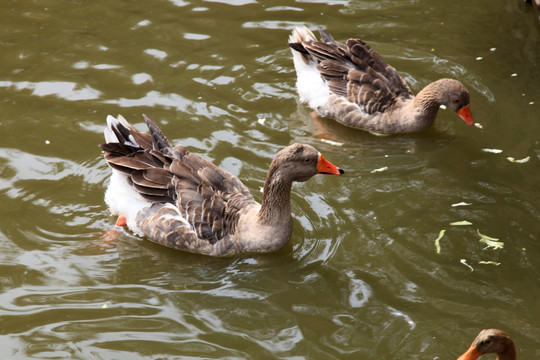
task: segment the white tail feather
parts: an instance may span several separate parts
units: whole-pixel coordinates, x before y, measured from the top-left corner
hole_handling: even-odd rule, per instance
[[[305,26],[299,26],[294,29],[289,37],[289,42],[292,43],[300,43],[304,41],[316,41],[316,38],[312,31],[304,25]]]
[[[117,119],[110,115],[108,115],[107,118],[107,125],[105,129],[104,130],[104,136],[107,143],[119,143],[119,139],[117,138],[115,134],[112,130],[113,126],[115,128],[118,123]]]
[[[138,193],[134,189],[127,180],[127,175],[117,170],[112,169],[112,174],[108,188],[105,194],[105,200],[113,214],[118,215],[122,215],[126,217],[128,227],[136,234],[143,235],[136,223],[136,215],[144,208],[151,205],[150,201],[146,200]],[[107,126],[104,131],[105,139],[107,143],[119,143],[121,140],[117,136],[113,129],[117,129],[121,125],[129,129],[130,127],[129,123],[120,115],[116,118],[108,114],[107,119]],[[132,135],[129,135],[128,139],[124,143],[130,146],[139,147]]]
[[[120,141],[112,129],[117,129],[119,124],[129,129],[131,127],[127,121],[122,115],[118,115],[116,118],[108,114],[107,119],[107,126],[104,131],[104,136],[107,143],[119,143]],[[135,140],[132,135],[129,135],[128,140],[124,143],[130,146],[139,147],[139,146]]]
[[[316,67],[318,63],[317,60],[310,56],[299,52],[291,48],[294,65],[297,75],[297,83],[296,81],[297,90],[300,96],[300,101],[304,103],[308,103],[311,108],[316,109],[324,104],[327,100],[330,94],[328,87]],[[289,38],[289,42],[294,43],[300,43],[304,41],[316,41],[316,36],[305,26],[294,28]]]

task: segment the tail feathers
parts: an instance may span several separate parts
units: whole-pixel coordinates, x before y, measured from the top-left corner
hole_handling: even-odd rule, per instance
[[[305,41],[315,41],[317,40],[315,36],[311,30],[305,26],[299,26],[294,29],[289,37],[289,43],[301,43]]]
[[[131,134],[130,127],[129,123],[126,121],[124,117],[120,115],[116,118],[108,114],[107,119],[107,126],[104,131],[104,135],[107,143],[118,143],[123,144],[134,147],[139,147],[139,145]]]
[[[170,154],[173,148],[169,141],[152,119],[145,115],[143,115],[150,132],[150,134],[137,131],[131,127],[127,121],[120,115],[116,118],[110,115],[107,118],[107,126],[104,131],[106,143],[99,145],[102,150],[117,155],[127,155],[133,152],[137,152],[143,150],[156,150],[165,154]]]
[[[319,32],[321,36],[321,41],[325,43],[332,44],[336,44],[336,42],[334,39],[323,27],[319,26],[318,29]]]
[[[171,143],[159,128],[155,122],[149,117],[143,113],[143,116],[150,132],[152,139],[152,145],[153,149],[163,152],[168,153],[172,147]]]
[[[329,95],[329,91],[328,87],[317,68],[318,60],[308,52],[307,48],[311,42],[317,42],[315,35],[305,25],[294,29],[289,37],[289,45],[292,51],[293,61],[297,76],[296,86],[300,97],[300,102],[308,103],[311,108],[317,109],[327,101]]]
[[[293,55],[293,59],[296,64],[300,61],[310,66],[316,66],[317,62],[309,53],[304,47],[303,44],[305,42],[317,41],[315,35],[305,26],[301,26],[294,29],[289,37],[289,41],[288,45],[291,47]]]

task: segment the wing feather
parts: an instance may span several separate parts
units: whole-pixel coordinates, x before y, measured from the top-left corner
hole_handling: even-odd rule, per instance
[[[318,62],[317,69],[327,84],[331,92],[359,105],[366,114],[372,114],[376,112],[383,112],[397,102],[398,98],[411,98],[413,94],[404,80],[394,68],[388,64],[380,55],[361,39],[349,39],[345,44],[335,41],[331,35],[324,29],[319,29],[321,36],[321,41],[308,40],[289,44],[293,49],[308,54]]]
[[[125,121],[112,121],[110,129],[118,141],[100,145],[105,152],[105,158],[111,167],[127,175],[128,181],[138,193],[146,199],[164,205],[168,204],[165,211],[158,206],[152,214],[152,219],[140,220],[146,234],[151,240],[156,241],[157,233],[171,241],[168,246],[183,248],[178,243],[182,237],[173,235],[174,231],[170,226],[180,226],[178,221],[167,218],[171,212],[170,205],[176,208],[176,216],[182,216],[191,229],[179,228],[177,232],[186,234],[191,231],[199,240],[214,245],[227,240],[235,232],[239,209],[254,201],[248,190],[237,177],[219,168],[209,161],[192,154],[183,146],[173,147],[155,123],[150,118],[145,116],[145,120],[151,134],[142,133],[130,127]],[[164,217],[162,224],[154,217],[160,212]],[[160,229],[151,228],[151,225]]]

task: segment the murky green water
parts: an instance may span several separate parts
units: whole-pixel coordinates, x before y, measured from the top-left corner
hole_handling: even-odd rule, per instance
[[[540,199],[538,176],[540,169],[540,46],[538,13],[519,0],[395,1],[99,1],[7,1],[0,7],[0,269],[0,351],[2,358],[139,359],[223,358],[236,359],[456,359],[482,327],[504,328],[516,340],[520,359],[540,359]],[[102,200],[109,172],[96,145],[101,142],[106,115],[120,113],[142,130],[142,112],[157,120],[169,138],[238,175],[257,197],[273,154],[289,143],[304,142],[316,146],[327,158],[347,171],[344,177],[316,177],[293,188],[294,233],[289,245],[277,254],[218,259],[177,252],[126,234],[108,245],[102,235],[115,224]],[[291,27],[302,24],[326,26],[339,41],[355,36],[364,38],[404,75],[415,92],[439,77],[457,77],[471,90],[473,115],[483,128],[469,127],[453,114],[442,111],[434,128],[424,133],[380,138],[327,121],[315,125],[307,108],[297,103],[294,69],[286,42]],[[492,249],[479,242],[478,232],[504,241],[504,249]],[[438,255],[434,242],[442,228],[447,230]],[[523,164],[509,162],[506,157],[531,159]],[[470,226],[448,225],[461,220],[472,222]],[[341,147],[322,142],[321,138],[343,143]],[[487,152],[482,149],[500,149],[502,153]],[[483,264],[479,261],[494,261],[501,265]]]

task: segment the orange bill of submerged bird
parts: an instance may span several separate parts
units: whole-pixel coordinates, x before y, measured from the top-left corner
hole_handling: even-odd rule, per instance
[[[457,111],[457,113],[468,125],[472,125],[475,123],[474,122],[470,108],[470,105],[465,105],[467,106],[464,106]]]
[[[338,42],[324,29],[318,29],[322,39],[318,40],[306,26],[295,28],[289,38],[289,43],[297,76],[296,86],[302,102],[307,104],[321,116],[331,118],[344,125],[354,128],[382,134],[417,132],[431,127],[441,105],[455,112],[469,125],[475,124],[470,109],[470,94],[462,83],[457,80],[444,78],[429,84],[415,96],[399,73],[365,42],[359,39],[349,39],[345,44]]]
[[[293,144],[279,151],[270,165],[264,185],[262,203],[256,202],[245,185],[235,176],[210,162],[193,154],[181,145],[173,146],[150,117],[144,116],[150,134],[134,130],[122,116],[114,117],[108,115],[106,128],[104,132],[106,143],[100,145],[108,164],[112,169],[112,175],[105,196],[105,200],[113,214],[118,216],[116,226],[127,226],[131,231],[152,241],[169,247],[196,253],[218,256],[246,253],[261,253],[277,251],[287,244],[292,232],[292,223],[290,197],[292,183],[306,181],[316,174],[342,175],[344,171],[334,165],[312,146],[305,144]]]
[[[467,351],[456,360],[475,360],[484,354],[493,353],[497,354],[497,360],[516,360],[516,354],[514,342],[512,340],[506,333],[498,329],[483,329],[477,336]]]

